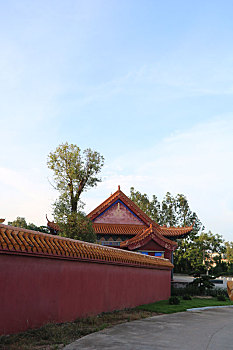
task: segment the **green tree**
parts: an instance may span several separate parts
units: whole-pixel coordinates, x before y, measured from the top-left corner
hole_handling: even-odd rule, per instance
[[[228,261],[228,263],[232,264],[233,262],[233,242],[225,242],[226,254],[226,258]]]
[[[228,272],[228,264],[224,261],[223,260],[223,256],[224,258],[225,254],[219,254],[214,257],[213,256],[213,260],[215,264],[216,265],[212,267],[210,273],[215,276],[219,276],[223,274]]]
[[[179,194],[175,197],[172,196],[170,192],[167,192],[164,198],[161,203],[158,200],[156,195],[152,195],[152,200],[150,200],[147,194],[143,194],[131,187],[130,192],[130,199],[136,203],[150,218],[156,222],[161,225],[172,226],[190,226],[194,223],[194,227],[192,237],[194,237],[200,229],[202,225],[195,212],[192,212],[189,206],[187,198],[183,194]]]
[[[49,233],[49,231],[47,227],[45,226],[38,226],[32,223],[28,223],[27,225],[26,219],[23,217],[17,217],[14,221],[10,222],[8,222],[8,225],[15,226],[13,227],[18,227],[31,230],[37,231],[45,233]]]
[[[16,219],[11,222],[7,222],[9,223],[7,224],[15,227],[18,227],[27,229],[28,227],[27,228],[27,223],[24,217],[17,217]]]
[[[88,148],[81,153],[81,151],[79,147],[73,144],[68,144],[67,142],[58,146],[54,152],[49,153],[48,158],[48,168],[52,170],[54,174],[55,188],[59,191],[61,200],[69,201],[70,209],[70,213],[76,213],[78,209],[78,203],[82,192],[97,185],[97,183],[102,180],[97,176],[101,169],[104,163],[104,158],[99,153]]]
[[[104,163],[104,158],[99,153],[88,148],[82,152],[79,147],[73,144],[64,143],[57,147],[56,150],[48,155],[48,167],[53,171],[54,177],[55,187],[59,192],[59,197],[53,206],[54,210],[53,212],[55,221],[59,224],[61,230],[60,234],[68,237],[92,242],[96,240],[95,234],[90,221],[81,210],[83,209],[83,204],[80,199],[81,194],[88,189],[97,185],[101,180],[98,176]]]
[[[203,266],[202,261],[199,255],[196,251],[196,245],[193,243],[199,231],[204,228],[196,213],[191,211],[188,202],[187,198],[182,194],[178,194],[175,198],[175,202],[176,220],[177,226],[193,226],[192,232],[185,237],[177,240],[178,246],[174,254],[175,271],[180,272],[187,273],[193,270],[202,269],[203,271]]]
[[[224,254],[225,249],[223,237],[218,234],[214,234],[210,231],[207,233],[201,233],[200,236],[195,239],[195,242],[199,251],[199,254],[202,254],[203,260],[203,264],[205,267],[207,272],[211,267],[213,263],[213,255],[215,254],[220,257],[223,252]]]
[[[222,236],[218,234],[213,234],[210,230],[207,234],[203,232],[192,240],[186,241],[178,246],[178,254],[175,253],[175,260],[174,258],[176,272],[185,272],[198,271],[204,273],[209,271],[213,264],[213,262],[223,254],[225,250],[224,243]]]
[[[84,241],[91,242],[96,242],[96,236],[93,228],[92,221],[82,212],[80,211],[76,213],[72,213],[68,215],[66,221],[60,222],[59,223],[61,230],[63,236]]]
[[[191,211],[190,207],[189,206],[187,198],[182,194],[178,194],[175,198],[175,202],[176,220],[176,224],[179,226],[184,226],[182,227],[188,226],[192,226],[193,224],[193,229],[191,234],[188,235],[189,239],[193,239],[200,230],[204,230],[204,228],[196,213]]]
[[[138,205],[141,210],[150,217],[150,218],[158,223],[160,223],[160,214],[161,216],[160,208],[160,204],[156,196],[154,194],[152,197],[152,201],[150,201],[148,195],[146,194],[142,194],[138,191],[135,190],[133,186],[130,189],[130,198],[134,203]]]
[[[193,282],[191,282],[192,285],[198,288],[200,295],[205,294],[205,292],[209,290],[214,288],[214,283],[212,282],[213,276],[202,275],[200,271],[197,272],[193,274],[195,278]]]
[[[173,226],[177,225],[178,217],[177,219],[176,206],[175,198],[169,193],[171,192],[167,192],[161,204],[161,209],[160,220],[162,224],[169,226]]]
[[[178,247],[174,254],[174,259],[175,271],[186,273],[196,269],[202,269],[204,273],[203,257],[199,253],[199,248],[194,241],[200,230],[204,230],[204,228],[196,213],[191,210],[187,198],[182,194],[178,194],[174,197],[170,192],[167,192],[160,205],[160,203],[154,194],[151,201],[147,194],[142,194],[138,191],[137,191],[132,187],[130,191],[130,198],[150,217],[160,225],[173,226],[193,226],[192,232],[186,237],[179,239],[177,239]]]

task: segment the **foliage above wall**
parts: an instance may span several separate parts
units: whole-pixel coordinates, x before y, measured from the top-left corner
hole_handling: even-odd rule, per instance
[[[8,225],[15,226],[13,227],[18,227],[27,229],[41,232],[45,233],[49,233],[49,231],[47,227],[45,226],[38,226],[32,223],[28,223],[27,225],[26,219],[23,217],[17,217],[14,221],[10,222],[8,222]]]
[[[173,226],[191,226],[194,222],[194,227],[191,233],[186,237],[181,239],[177,239],[178,247],[174,254],[174,258],[175,272],[189,273],[195,270],[199,270],[204,273],[212,269],[215,264],[214,272],[219,272],[225,269],[226,271],[226,267],[222,261],[222,256],[225,251],[224,241],[221,235],[210,232],[207,233],[203,232],[204,228],[196,213],[191,210],[186,196],[182,194],[177,194],[175,197],[168,191],[161,203],[159,201],[156,195],[152,195],[152,200],[150,200],[147,194],[143,194],[131,187],[130,192],[130,199],[134,201],[144,212],[160,225]],[[227,246],[228,258],[233,260],[233,243],[228,243]]]
[[[54,203],[53,208],[54,219],[61,229],[60,234],[67,237],[93,242],[96,240],[96,237],[90,221],[81,211],[83,204],[80,199],[82,193],[88,189],[97,185],[101,180],[98,176],[104,164],[104,160],[103,156],[89,148],[81,152],[81,149],[77,145],[69,144],[67,142],[57,147],[56,150],[48,155],[48,167],[53,171],[54,187],[59,191],[59,199]]]

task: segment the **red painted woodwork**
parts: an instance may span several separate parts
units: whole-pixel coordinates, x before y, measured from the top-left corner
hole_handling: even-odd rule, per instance
[[[140,250],[151,251],[149,250],[156,251],[163,251],[164,253],[164,258],[169,259],[171,261],[172,254],[171,251],[168,250],[163,247],[162,247],[155,242],[156,241],[151,240],[146,244],[137,249],[136,251],[138,250],[142,251]],[[148,253],[150,254],[148,255],[154,255],[152,254]]]
[[[172,252],[167,250],[165,250],[164,257],[166,259],[170,259],[168,260],[172,261]]]
[[[159,245],[153,240],[151,240],[143,246],[140,247],[139,250],[148,250],[161,251],[165,251],[165,248],[160,246],[161,245]]]
[[[9,334],[40,326],[49,322],[62,322],[75,320],[76,318],[129,307],[169,298],[170,294],[170,284],[171,274],[170,269],[160,269],[112,265],[105,263],[82,262],[69,260],[30,256],[4,254],[0,254],[1,271],[0,276],[0,298],[1,302],[0,321],[0,334]]]

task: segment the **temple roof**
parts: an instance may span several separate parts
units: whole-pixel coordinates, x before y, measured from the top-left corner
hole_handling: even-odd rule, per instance
[[[126,246],[129,250],[133,250],[141,247],[148,243],[151,240],[153,240],[161,246],[169,250],[174,251],[177,247],[177,243],[173,241],[172,241],[165,237],[161,235],[158,228],[153,226],[154,225],[149,225],[151,226],[143,231],[143,232],[139,233],[135,236],[130,239],[123,242],[121,242],[120,247],[122,248],[126,248]]]
[[[152,225],[156,233],[166,237],[182,237],[192,231],[193,226],[183,227],[171,227],[161,226],[154,221],[147,215],[129,198],[120,190],[120,186],[118,186],[118,190],[107,198],[107,199],[88,214],[89,219],[93,222],[93,226],[96,233],[109,234],[118,234],[133,235],[143,231],[140,231],[139,225],[122,224],[122,225],[117,224],[103,223],[95,224],[95,219],[108,209],[118,200],[122,201],[142,222],[141,228],[146,228]],[[132,233],[130,233],[130,226],[132,229]]]
[[[53,221],[49,221],[48,217],[47,216],[46,214],[47,224],[47,226],[50,231],[51,234],[57,234],[60,230],[60,228],[58,224],[57,224]]]
[[[96,234],[107,234],[126,235],[132,235],[134,236],[138,234],[138,233],[142,233],[147,227],[146,225],[138,225],[118,224],[98,223],[96,223],[94,221],[93,226],[94,230]]]
[[[136,267],[163,269],[171,269],[173,266],[169,260],[153,257],[146,256],[141,254],[103,246],[99,245],[48,234],[16,227],[0,224],[0,254],[9,254],[24,255],[28,256],[64,259],[111,264],[124,265],[128,265]]]
[[[102,203],[98,206],[91,212],[87,215],[92,222],[115,202],[118,200],[120,200],[138,217],[144,224],[148,226],[153,223],[153,220],[146,215],[134,202],[130,199],[120,190],[120,186],[118,186],[118,190],[109,197]]]

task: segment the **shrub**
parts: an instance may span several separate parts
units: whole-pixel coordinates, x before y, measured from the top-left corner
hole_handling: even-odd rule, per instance
[[[224,295],[218,295],[217,298],[218,301],[225,301],[226,299]]]
[[[205,295],[208,289],[209,290],[210,290],[214,288],[214,283],[212,282],[214,277],[212,276],[207,275],[203,275],[199,273],[195,273],[194,276],[195,277],[193,281],[189,284],[192,285],[198,288],[199,290],[199,295]]]
[[[191,296],[186,294],[186,295],[183,296],[183,300],[192,300]]]
[[[172,286],[171,291],[171,295],[174,296],[179,296],[190,295],[192,296],[196,295],[200,295],[200,291],[199,291],[198,287],[190,285],[189,285],[184,288],[176,288]]]
[[[180,304],[180,299],[179,298],[175,296],[171,296],[169,299],[169,304],[173,305],[177,305]]]
[[[209,293],[209,295],[213,296],[211,297],[216,297],[220,295],[224,295],[223,296],[228,298],[228,296],[227,289],[221,288],[216,288],[212,289]]]

